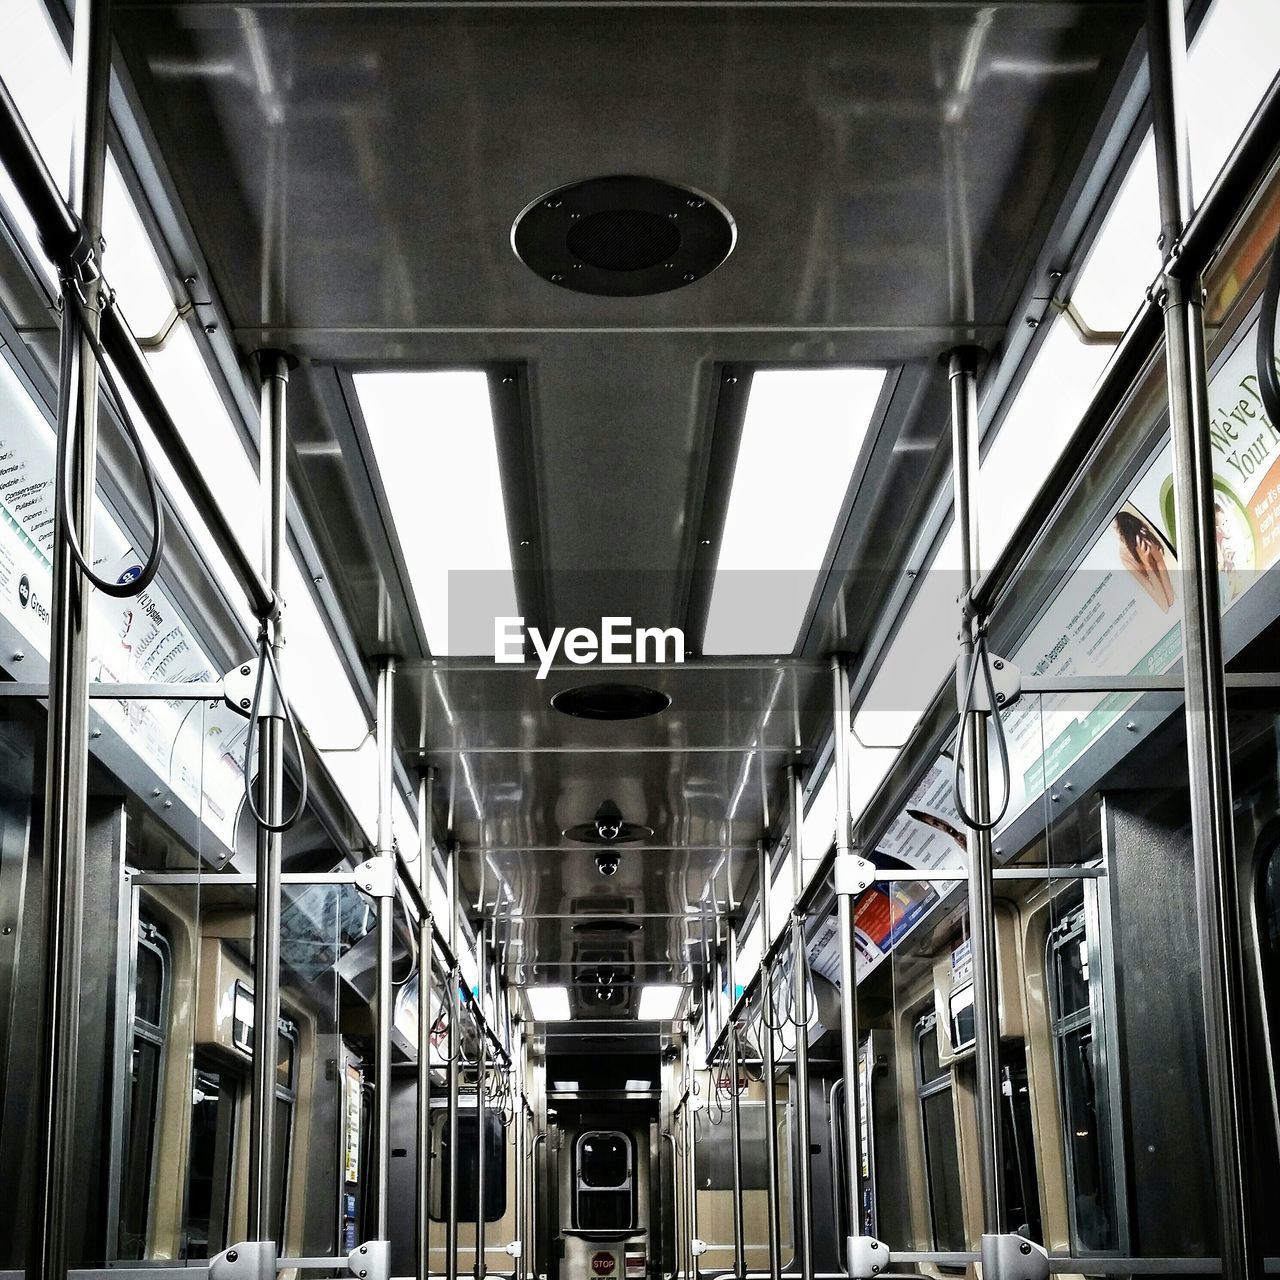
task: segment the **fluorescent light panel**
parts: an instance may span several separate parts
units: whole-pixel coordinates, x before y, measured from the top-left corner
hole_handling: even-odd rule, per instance
[[[885,379],[884,369],[831,369],[761,370],[753,375],[702,647],[706,654],[783,654],[794,648]]]
[[[638,1012],[638,1019],[642,1021],[670,1021],[676,1017],[685,993],[684,987],[674,984],[647,984],[641,988]]]
[[[495,617],[518,614],[487,376],[478,371],[400,371],[355,374],[353,381],[432,654],[492,654]]]
[[[523,989],[532,1020],[539,1022],[550,1022],[569,1021],[571,1014],[568,988],[563,986],[530,986]]]

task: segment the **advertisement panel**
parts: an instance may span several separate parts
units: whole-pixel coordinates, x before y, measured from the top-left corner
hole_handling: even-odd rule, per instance
[[[0,359],[0,611],[34,653],[48,658],[55,504],[55,437],[52,429],[6,362]],[[95,702],[95,709],[191,812],[200,815],[208,828],[223,844],[231,844],[242,789],[246,721],[221,704],[138,700]],[[93,590],[90,595],[90,677],[93,681],[186,683],[218,680],[218,673],[164,591],[154,584],[134,598],[119,600]],[[99,501],[96,509],[93,564],[98,576],[122,583],[140,575],[142,555]]]
[[[1103,528],[1048,610],[1012,656],[1025,675],[1153,675],[1167,672],[1179,662],[1182,578],[1177,551],[1171,444],[1166,443],[1145,467],[1108,525]],[[1213,451],[1217,569],[1224,612],[1230,609],[1280,559],[1280,436],[1264,414],[1254,366],[1257,326],[1255,320],[1209,381],[1210,435]],[[1005,716],[1013,773],[1013,793],[1006,821],[1011,821],[1070,768],[1138,699],[1133,693],[1073,694],[1026,697]]]

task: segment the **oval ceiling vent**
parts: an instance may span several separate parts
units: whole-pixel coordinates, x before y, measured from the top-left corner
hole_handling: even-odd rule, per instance
[[[667,709],[671,702],[670,696],[661,691],[638,685],[608,683],[579,686],[559,692],[550,699],[552,707],[564,714],[579,718],[598,720],[630,720],[656,715]]]
[[[512,245],[519,258],[540,276],[559,287],[583,293],[615,297],[653,295],[691,284],[715,270],[731,253],[737,236],[733,219],[723,207],[703,193],[647,177],[607,176],[567,185],[539,197],[518,216],[512,229]]]

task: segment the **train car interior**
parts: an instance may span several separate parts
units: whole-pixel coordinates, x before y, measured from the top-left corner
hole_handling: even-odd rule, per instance
[[[0,0],[0,1169],[6,1190],[0,1280],[1021,1280],[1280,1275],[1280,576],[1280,0]]]

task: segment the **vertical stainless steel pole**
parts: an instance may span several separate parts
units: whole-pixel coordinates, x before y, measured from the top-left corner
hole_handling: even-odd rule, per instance
[[[420,774],[418,799],[419,855],[418,861],[420,890],[427,909],[419,921],[418,932],[419,982],[416,1134],[417,1154],[415,1205],[417,1248],[416,1280],[429,1280],[430,1270],[430,1060],[432,1022],[431,1009],[434,965],[433,961],[434,945],[433,938],[434,916],[432,861],[433,853],[433,796],[435,768],[429,765]]]
[[[1000,1174],[999,1027],[994,908],[992,885],[992,841],[990,832],[982,829],[967,832],[969,861],[968,908],[973,970],[978,1147],[982,1196],[981,1233],[994,1234],[1003,1231],[1003,1189]],[[978,351],[969,347],[951,353],[949,370],[951,393],[955,516],[961,549],[960,598],[962,603],[961,652],[964,664],[973,660],[978,624],[967,603],[980,568],[978,529],[970,503],[977,490],[979,451],[976,380]],[[970,711],[964,728],[965,748],[963,764],[967,811],[982,825],[990,816],[987,719],[981,711]]]
[[[513,1115],[512,1121],[515,1165],[514,1170],[514,1240],[518,1242],[520,1251],[515,1261],[515,1272],[517,1280],[521,1280],[525,1272],[523,1216],[525,1187],[524,1150],[525,1146],[525,1124],[523,1094],[524,1035],[520,1030],[512,1047],[511,1088]]]
[[[448,1123],[449,1140],[446,1245],[446,1273],[449,1280],[458,1280],[458,1164],[459,1074],[461,1047],[460,1024],[463,1008],[460,996],[461,974],[457,960],[461,935],[460,914],[459,851],[455,841],[450,847],[449,868],[450,919],[449,933],[455,965],[449,976],[447,1003],[449,1016]]]
[[[391,1156],[391,1034],[393,1015],[392,961],[394,924],[394,896],[389,879],[377,901],[378,938],[377,955],[375,1084],[377,1172],[375,1216],[377,1241],[387,1241],[389,1232],[389,1204]],[[394,865],[392,814],[394,743],[394,694],[395,660],[385,656],[379,663],[377,687],[378,810],[377,827],[377,857],[387,859]]]
[[[1260,1269],[1252,1206],[1247,1134],[1251,1133],[1248,1020],[1235,843],[1214,512],[1214,491],[1201,278],[1194,272],[1183,272],[1170,254],[1193,210],[1183,83],[1187,50],[1184,12],[1178,0],[1149,0],[1147,25],[1164,265],[1163,294],[1178,553],[1182,594],[1182,632],[1186,691],[1185,713],[1210,1112],[1224,1276],[1244,1278]]]
[[[732,1152],[734,1253],[734,1274],[737,1280],[742,1280],[746,1273],[745,1248],[745,1227],[742,1178],[742,1141],[739,1092],[738,1085],[740,1072],[738,1027],[731,1014],[727,1038],[730,1079],[730,1113]],[[736,1004],[736,956],[738,933],[736,924],[730,922],[728,926],[726,964],[730,1009]]]
[[[803,852],[802,845],[803,793],[799,771],[793,766],[788,766],[789,810],[793,883],[793,907],[791,917],[791,945],[793,961],[793,985],[796,1022],[795,1076],[797,1129],[797,1180],[798,1202],[794,1207],[795,1232],[801,1280],[814,1280],[813,1241],[813,1213],[808,1045],[809,1006],[804,919],[799,903],[803,888]]]
[[[718,915],[713,919],[714,931],[713,964],[713,988],[714,1006],[716,1015],[713,1042],[718,1038],[725,1025],[724,989],[725,985],[724,966],[721,950],[721,922]]]
[[[477,1111],[476,1222],[476,1256],[475,1273],[478,1280],[483,1280],[485,1273],[486,1219],[485,1205],[486,1183],[486,1151],[488,1048],[488,1038],[481,1024],[478,1037],[476,1104]],[[485,1007],[488,985],[488,969],[487,940],[485,926],[481,923],[477,938],[478,962],[478,1000],[482,1020],[487,1018]]]
[[[696,1136],[696,1116],[693,1105],[692,1085],[696,1079],[691,1053],[691,1046],[687,1046],[688,1063],[690,1072],[690,1094],[685,1110],[686,1148],[685,1161],[688,1192],[688,1206],[690,1275],[696,1280],[699,1274],[698,1256],[694,1250],[694,1242],[698,1237],[697,1191],[695,1146]]]
[[[277,1030],[279,1019],[281,881],[282,833],[259,827],[257,834],[254,936],[254,1034],[248,1186],[248,1240],[275,1241],[279,1253],[277,1206],[274,1184],[275,1098],[277,1083]],[[280,351],[259,352],[261,380],[260,479],[262,498],[263,575],[272,591],[279,592],[285,555],[287,394],[290,359]],[[279,825],[284,816],[284,720],[276,713],[261,716],[258,725],[257,808],[265,823]],[[272,625],[270,640],[278,668],[282,665],[284,641],[282,623],[278,617]]]
[[[860,1030],[859,1025],[855,935],[855,895],[844,883],[838,869],[836,878],[842,1003],[841,1032],[842,1065],[844,1082],[844,1178],[847,1216],[846,1265],[853,1274],[852,1241],[866,1232],[863,1217],[860,1080],[858,1061]],[[831,663],[833,682],[833,764],[836,792],[836,866],[839,870],[852,857],[850,783],[848,753],[848,736],[850,728],[850,704],[848,672],[842,659],[833,656]]]
[[[97,367],[87,336],[78,334],[66,307],[64,313],[59,372],[57,475],[71,474],[72,496],[67,513],[56,503],[52,588],[43,857],[42,1059],[45,1089],[40,1091],[31,1238],[27,1256],[28,1270],[50,1280],[62,1280],[68,1268],[68,1225],[74,1211],[68,1177],[77,1160],[73,1127],[78,1069],[87,796],[89,591],[67,544],[72,531],[92,559],[93,501],[96,487]],[[100,251],[111,48],[109,0],[79,0],[75,13],[72,60],[74,116],[70,201],[95,249]],[[84,292],[91,324],[96,325],[99,297],[96,285],[88,285]],[[74,423],[74,448],[68,457],[68,425]]]
[[[700,920],[700,929],[703,955],[708,957],[707,970],[703,979],[704,997],[704,1011],[702,1019],[704,1060],[710,1051],[715,1033],[713,1025],[712,996],[715,985],[715,957],[718,946],[718,938],[712,938],[708,926],[707,916],[704,911]]]
[[[686,1241],[687,1237],[682,1228],[684,1224],[684,1211],[683,1204],[684,1190],[677,1136],[681,1120],[680,1108],[683,1104],[678,1103],[669,1113],[669,1127],[665,1136],[670,1138],[672,1181],[672,1220],[673,1268],[677,1276],[685,1275]]]
[[[762,974],[761,994],[762,1008],[761,1048],[765,1093],[766,1120],[765,1131],[768,1192],[767,1218],[770,1280],[781,1280],[781,1195],[779,1162],[777,1146],[777,1089],[774,1032],[775,1016],[771,975],[767,971]],[[760,917],[763,955],[772,943],[770,908],[771,863],[766,845],[761,841],[759,848]]]

